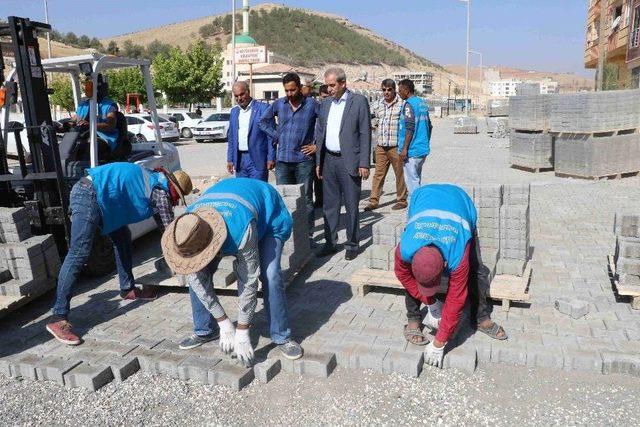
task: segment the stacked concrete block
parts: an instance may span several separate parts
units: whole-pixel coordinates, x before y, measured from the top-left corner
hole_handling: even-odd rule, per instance
[[[503,186],[498,184],[488,184],[484,185],[475,185],[472,198],[478,212],[477,231],[482,255],[488,257],[490,253],[499,252],[500,246],[500,208],[502,204],[502,198]]]
[[[0,295],[11,296],[30,296],[40,294],[54,287],[60,266],[60,259],[54,239],[51,235],[37,236],[32,237],[27,213],[24,208],[0,208],[0,214],[3,240],[0,244]]]
[[[521,96],[511,97],[509,101],[509,127],[516,130],[545,131],[550,129],[551,106],[553,95],[537,95],[535,96]]]
[[[521,276],[523,273],[530,254],[530,235],[529,231],[530,225],[530,187],[527,183],[522,185],[510,185],[504,187],[504,192],[503,203],[500,209],[500,256],[497,266],[497,273]]]
[[[509,124],[511,129],[510,138],[510,161],[512,165],[536,170],[549,168],[553,168],[554,144],[554,136],[548,133],[550,126],[551,103],[552,95],[537,95],[533,96],[518,96],[510,98],[510,109]]]
[[[554,169],[554,144],[555,140],[553,135],[549,133],[539,133],[517,132],[512,131],[510,134],[510,163],[515,166],[522,167],[534,170],[545,169]]]
[[[276,186],[277,190],[282,197],[287,207],[291,213],[293,221],[292,237],[284,244],[281,264],[285,281],[289,282],[292,277],[305,266],[308,261],[313,255],[311,249],[309,236],[311,231],[307,222],[307,213],[304,187],[301,183],[294,185],[284,185]]]
[[[487,134],[492,134],[496,133],[501,134],[501,129],[508,129],[509,117],[486,117],[485,122],[486,130]]]
[[[618,90],[614,91],[584,92],[577,93],[556,95],[552,97],[551,114],[550,121],[551,131],[562,133],[595,133],[640,128],[640,90]]]
[[[502,117],[509,116],[509,99],[494,99],[487,102],[487,117]]]
[[[522,82],[524,83],[519,83],[516,87],[516,94],[519,96],[524,96],[539,95],[541,92],[541,87],[540,83],[528,83]]]
[[[616,236],[616,243],[614,259],[616,267],[616,272],[619,285],[624,286],[627,290],[640,291],[640,215],[632,214],[616,214],[614,221],[614,228]]]
[[[369,268],[389,271],[394,269],[395,245],[399,244],[402,233],[406,224],[406,219],[404,215],[391,215],[381,220],[373,225],[372,229],[373,237],[373,245],[367,249],[366,255]]]
[[[588,178],[594,178],[640,171],[640,133],[626,134],[600,137],[591,134],[577,133],[566,133],[557,135],[555,145],[555,172],[559,174]]]
[[[477,120],[472,117],[457,117],[454,123],[454,134],[477,134],[478,132]]]

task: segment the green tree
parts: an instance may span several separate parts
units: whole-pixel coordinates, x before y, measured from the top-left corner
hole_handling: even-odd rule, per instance
[[[114,41],[110,41],[107,47],[107,53],[111,55],[118,55],[120,51],[120,50],[116,42]]]
[[[146,90],[142,74],[139,68],[135,67],[131,67],[107,72],[109,87],[109,95],[113,100],[122,105],[126,103],[126,93],[138,93],[142,95],[142,102],[146,102]]]
[[[60,107],[69,113],[74,111],[74,102],[72,86],[70,79],[66,76],[58,76],[51,81],[50,88],[54,91],[50,96],[51,103]]]
[[[606,63],[604,67],[603,76],[603,90],[616,90],[620,89],[619,84],[619,77],[620,71],[618,65],[613,63]]]
[[[65,42],[63,43],[73,46],[77,46],[78,44],[78,37],[72,32],[68,32],[65,36],[63,41]]]
[[[87,35],[83,35],[78,38],[78,46],[82,48],[87,48],[91,46],[91,40]]]
[[[142,58],[144,55],[144,47],[140,45],[135,44],[130,40],[128,39],[124,41],[121,51],[122,51],[122,56],[132,58]]]
[[[153,75],[155,88],[165,93],[170,103],[177,103],[188,102],[187,89],[185,83],[188,73],[186,65],[184,62],[184,55],[178,47],[172,49],[169,53],[156,56],[153,61]]]
[[[163,43],[157,40],[154,40],[147,46],[144,55],[147,59],[152,60],[158,55],[162,54],[167,55],[171,52],[172,45]]]

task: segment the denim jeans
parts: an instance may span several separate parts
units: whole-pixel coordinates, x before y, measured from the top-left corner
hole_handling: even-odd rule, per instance
[[[71,221],[71,230],[70,247],[59,272],[56,295],[56,301],[52,311],[55,316],[66,318],[70,310],[70,302],[77,277],[90,255],[95,232],[102,226],[102,219],[93,184],[89,180],[83,179],[73,186],[70,197]],[[121,291],[130,290],[134,285],[134,278],[132,270],[132,251],[131,236],[129,228],[125,226],[109,234],[109,238],[113,242]]]
[[[313,159],[298,163],[276,161],[276,185],[283,185],[303,184],[305,195],[307,214],[307,219],[309,227],[309,234],[312,235],[315,222],[315,218],[313,198],[313,179],[315,172],[315,162]]]
[[[278,345],[288,341],[291,335],[288,315],[286,295],[280,262],[282,253],[283,243],[280,239],[272,237],[265,237],[259,243],[260,269],[260,279],[262,286],[265,313],[269,323],[271,340]],[[198,335],[207,335],[215,331],[217,327],[215,319],[190,288],[190,294],[194,327],[194,332]]]
[[[248,152],[244,153],[238,153],[239,159],[239,166],[236,172],[236,177],[252,178],[268,182],[268,170],[263,165],[262,169],[257,168],[253,162]]]
[[[404,178],[408,192],[409,196],[410,197],[416,189],[420,187],[421,183],[421,177],[423,165],[425,161],[426,156],[424,157],[419,157],[409,158],[404,164],[403,171],[404,169]]]

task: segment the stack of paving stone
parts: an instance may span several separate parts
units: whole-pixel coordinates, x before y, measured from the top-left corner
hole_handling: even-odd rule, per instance
[[[291,238],[284,244],[281,262],[281,265],[285,282],[289,283],[295,274],[302,269],[306,265],[313,255],[311,250],[309,234],[310,235],[309,225],[307,221],[307,213],[304,187],[301,183],[294,185],[280,185],[275,187],[282,197],[288,209],[291,213],[293,221],[293,228]]]
[[[510,138],[510,161],[512,165],[529,169],[536,172],[542,169],[552,169],[554,165],[554,135],[549,133],[552,95],[536,95],[534,96],[519,96],[510,98],[510,108],[509,125],[511,129]]]
[[[509,116],[509,99],[494,99],[487,102],[487,117],[504,117]]]
[[[29,218],[25,208],[10,208],[2,207],[0,211],[0,296],[4,297],[0,306],[0,313],[4,313],[7,306],[29,300],[55,287],[55,279],[60,268],[60,259],[53,235],[32,236]]]
[[[540,95],[541,91],[541,87],[540,83],[528,83],[524,82],[520,83],[516,86],[516,92],[517,96],[527,96]]]
[[[473,117],[459,117],[455,119],[454,126],[454,134],[477,134],[478,132],[477,120]]]
[[[640,215],[632,214],[616,214],[614,221],[614,229],[616,237],[616,242],[614,259],[619,286],[626,288],[626,290],[640,292]]]
[[[508,135],[509,121],[509,117],[485,117],[486,132],[496,138],[500,138],[504,137]]]
[[[503,202],[500,208],[500,257],[497,264],[497,274],[522,275],[530,255],[530,184],[505,185],[503,189]]]
[[[555,174],[589,178],[596,178],[640,171],[640,90],[621,90],[557,95],[552,97],[550,124],[551,131],[557,134],[555,145]]]

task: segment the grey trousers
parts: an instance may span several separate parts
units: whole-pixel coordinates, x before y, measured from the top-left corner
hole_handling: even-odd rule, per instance
[[[326,153],[322,170],[324,229],[325,240],[327,245],[336,245],[341,206],[343,202],[346,210],[346,221],[345,225],[347,237],[345,244],[346,250],[357,250],[359,246],[359,203],[361,192],[361,177],[354,177],[349,174],[343,163],[343,158]]]

